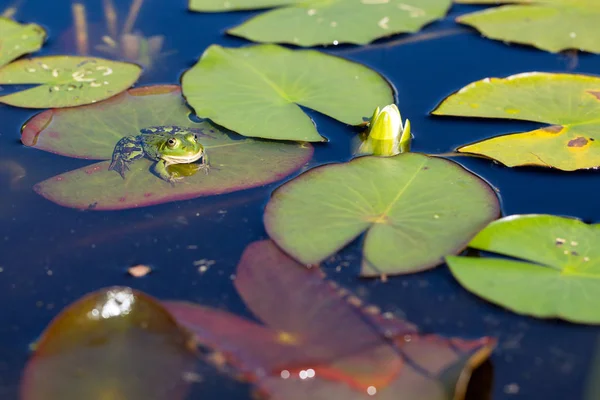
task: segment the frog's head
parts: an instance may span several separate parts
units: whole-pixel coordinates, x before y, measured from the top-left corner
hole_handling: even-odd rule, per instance
[[[175,164],[190,163],[198,160],[204,155],[204,148],[198,141],[197,135],[193,132],[187,132],[183,131],[167,135],[159,141],[157,148],[160,158],[164,160],[169,164]]]

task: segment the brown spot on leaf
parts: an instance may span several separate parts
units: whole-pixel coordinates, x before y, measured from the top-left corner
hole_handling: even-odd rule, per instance
[[[600,100],[600,91],[593,90],[589,90],[586,92],[594,96],[598,100]]]
[[[125,202],[126,201],[126,197],[120,197],[119,200],[119,202]]]
[[[144,197],[149,197],[153,195],[153,193],[146,192],[148,193],[144,193]]]
[[[550,126],[542,128],[543,131],[550,133],[559,133],[562,131],[563,127],[559,125],[553,125],[551,126]]]
[[[580,136],[581,137],[578,137],[569,141],[568,143],[568,147],[581,147],[585,146],[588,142],[589,141],[585,138]]]

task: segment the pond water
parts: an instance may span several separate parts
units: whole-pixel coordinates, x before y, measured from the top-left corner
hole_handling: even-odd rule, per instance
[[[261,215],[270,194],[281,182],[245,191],[118,212],[79,211],[55,205],[32,191],[33,184],[63,172],[90,164],[86,161],[63,157],[23,146],[19,140],[20,127],[35,111],[0,105],[0,344],[0,398],[17,399],[19,377],[29,355],[29,346],[61,308],[88,292],[110,285],[127,285],[160,298],[189,300],[250,316],[232,287],[232,276],[239,258],[247,243],[266,238]],[[426,331],[469,337],[492,335],[500,340],[492,358],[494,382],[493,399],[582,399],[587,376],[599,328],[521,317],[478,299],[459,286],[445,266],[427,272],[380,281],[356,279],[360,243],[356,242],[340,254],[337,261],[349,261],[349,267],[337,271],[335,262],[327,266],[328,275],[383,309],[402,315]],[[460,145],[505,132],[526,130],[539,125],[522,122],[498,122],[429,117],[428,112],[450,93],[475,80],[490,76],[504,76],[529,71],[597,73],[600,69],[600,57],[584,53],[577,56],[555,55],[529,48],[487,40],[474,31],[454,24],[453,17],[478,7],[454,6],[446,19],[426,27],[425,33],[445,33],[437,38],[406,43],[404,34],[366,46],[330,46],[323,51],[363,63],[383,74],[395,86],[401,115],[410,118],[415,138],[412,151],[434,154],[449,152]],[[599,222],[600,210],[593,200],[600,178],[596,171],[566,173],[530,168],[512,169],[481,159],[462,157],[455,160],[490,182],[500,191],[503,214],[544,213],[578,217],[587,222]],[[187,12],[185,1],[145,0],[134,27],[147,35],[165,35],[163,52],[171,52],[141,76],[137,84],[178,83],[182,72],[191,66],[209,45],[240,46],[249,42],[224,35],[224,30],[244,20],[254,13],[204,14]],[[49,33],[49,40],[38,55],[73,53],[71,1],[21,0],[15,19],[41,24]],[[315,153],[308,167],[351,159],[351,140],[356,131],[317,113],[309,112],[330,142],[315,145]],[[190,399],[204,398],[250,399],[248,386],[218,374],[208,367],[200,367],[202,382],[195,384]],[[101,1],[85,2],[89,24],[104,24]],[[139,280],[127,275],[127,267],[138,264],[151,265],[153,273]],[[130,2],[115,2],[120,15],[126,15]],[[215,261],[205,272],[198,270],[208,260]],[[5,0],[2,9],[12,4]]]

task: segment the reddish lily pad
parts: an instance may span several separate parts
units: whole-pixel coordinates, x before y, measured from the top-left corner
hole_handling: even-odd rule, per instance
[[[252,243],[244,253],[238,266],[235,283],[236,289],[252,312],[267,325],[260,325],[224,312],[189,303],[165,302],[166,307],[180,323],[195,333],[197,342],[221,354],[250,381],[254,382],[260,392],[272,399],[305,400],[370,399],[374,389],[380,399],[397,399],[401,394],[403,400],[455,400],[464,398],[471,371],[488,357],[495,344],[495,340],[487,337],[475,340],[449,339],[434,335],[418,333],[413,324],[394,318],[386,319],[362,307],[357,298],[324,279],[320,269],[306,269],[281,251],[270,241]]]
[[[125,180],[116,172],[108,170],[109,161],[101,162],[56,176],[37,184],[34,189],[43,196],[56,203],[72,208],[105,210],[124,209],[229,192],[260,186],[283,178],[302,166],[311,158],[313,149],[309,144],[273,142],[236,137],[205,121],[195,122],[189,118],[190,112],[183,101],[179,87],[171,85],[159,85],[133,89],[98,104],[69,109],[49,110],[36,115],[22,127],[22,142],[26,145],[55,153],[80,158],[110,160],[115,144],[124,136],[137,135],[141,129],[151,126],[172,125],[193,129],[201,133],[200,140],[206,150],[211,167],[209,174],[193,173],[185,165],[172,166],[185,178],[173,186],[150,172],[153,161],[145,158],[133,163]]]
[[[125,287],[112,287],[89,294],[63,310],[51,323],[43,334],[32,357],[26,367],[21,384],[21,400],[51,399],[72,400],[78,399],[184,399],[188,390],[188,383],[185,378],[186,373],[192,372],[196,361],[193,346],[193,339],[156,300],[144,294]]]

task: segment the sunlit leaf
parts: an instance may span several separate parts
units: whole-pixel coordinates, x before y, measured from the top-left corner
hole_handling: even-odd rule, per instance
[[[0,97],[0,102],[20,107],[33,108],[69,107],[93,103],[109,98],[123,91],[136,82],[142,71],[138,65],[89,57],[61,56],[49,56],[20,60],[12,63],[0,69],[0,84],[35,84],[35,87]]]
[[[173,125],[196,130],[205,149],[211,166],[208,175],[186,164],[170,166],[185,179],[173,185],[155,176],[150,170],[154,162],[146,158],[134,162],[124,180],[117,172],[108,170],[109,160],[53,177],[35,186],[35,190],[48,199],[64,206],[102,210],[130,208],[202,196],[225,193],[263,185],[283,178],[302,166],[312,155],[312,146],[305,144],[271,142],[235,137],[206,122],[195,122],[189,119],[190,111],[183,100],[178,85],[158,85],[132,89],[106,101],[82,107],[45,111],[37,115],[25,124],[22,130],[22,143],[44,150],[73,157],[110,160],[116,143],[123,137],[139,135],[140,129],[152,126]]]
[[[445,99],[432,113],[436,115],[447,115],[525,120],[545,123],[550,125],[529,132],[512,134],[496,137],[460,147],[458,152],[478,154],[497,160],[510,167],[528,165],[551,167],[568,171],[591,168],[600,166],[600,123],[597,116],[600,111],[600,78],[592,76],[567,74],[556,74],[532,72],[515,75],[504,78],[489,78],[472,83]]]
[[[600,230],[599,224],[589,225],[578,220],[547,215],[522,215],[508,217],[493,222],[476,236],[468,246],[512,258],[466,257],[448,257],[447,262],[453,274],[465,288],[486,299],[518,313],[544,318],[558,318],[581,323],[600,323],[600,309],[596,306],[600,300]]]
[[[53,399],[70,400],[93,399],[137,399],[170,400],[185,399],[189,382],[185,378],[186,374],[192,372],[196,361],[193,349],[193,338],[177,324],[173,318],[157,301],[142,293],[123,287],[112,287],[89,294],[63,310],[51,323],[45,331],[36,347],[35,353],[28,363],[21,382],[21,400],[40,400]]]
[[[597,22],[600,18],[600,2],[594,0],[455,0],[456,3],[469,4],[505,4],[499,7],[487,9],[458,17],[457,22],[472,26],[481,31],[483,35],[493,39],[530,45],[546,51],[557,52],[568,49],[577,49],[596,53],[600,53],[600,27]]]
[[[400,33],[417,32],[425,25],[443,17],[451,4],[451,0],[392,0],[388,1],[340,0],[321,1],[317,0],[302,1],[298,0],[261,0],[257,1],[243,0],[224,1],[220,0],[190,0],[190,9],[194,11],[214,12],[241,9],[261,9],[282,6],[257,16],[239,26],[229,30],[228,33],[258,42],[279,43],[287,43],[303,46],[325,45],[343,43],[366,44],[376,39]]]
[[[266,208],[264,220],[268,234],[282,249],[304,264],[318,264],[366,231],[361,276],[408,273],[428,269],[442,262],[444,256],[461,251],[476,233],[499,215],[499,204],[493,189],[484,181],[453,162],[414,153],[404,153],[393,157],[362,157],[347,163],[322,166],[311,170],[276,190]]]
[[[7,18],[0,17],[0,67],[25,54],[34,52],[40,49],[46,37],[46,33],[43,28],[36,24],[30,24],[24,25]]]
[[[322,400],[369,399],[371,388],[376,388],[378,398],[412,400],[463,400],[471,370],[488,357],[496,342],[491,337],[474,340],[447,339],[434,335],[420,335],[410,323],[393,318],[380,325],[381,315],[366,311],[356,297],[324,280],[319,269],[306,269],[283,253],[270,240],[251,244],[244,253],[237,270],[235,284],[239,294],[252,312],[268,326],[262,326],[224,312],[189,303],[167,302],[166,306],[179,322],[194,332],[199,343],[225,355],[231,364],[258,387],[259,391],[273,399],[307,399]]]
[[[197,64],[182,76],[183,94],[198,116],[210,119],[220,125],[246,136],[286,140],[323,141],[311,119],[302,111],[301,106],[313,109],[347,124],[356,125],[363,123],[363,117],[370,117],[375,108],[393,102],[392,89],[383,77],[371,69],[356,63],[315,51],[293,51],[277,45],[259,45],[241,48],[225,48],[215,45],[207,49]]]

